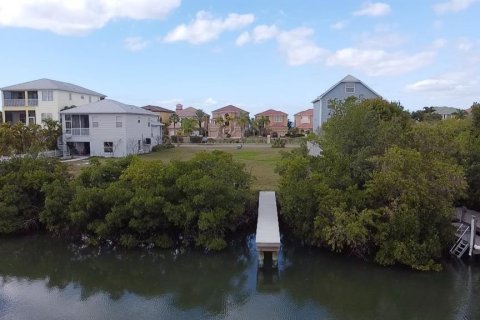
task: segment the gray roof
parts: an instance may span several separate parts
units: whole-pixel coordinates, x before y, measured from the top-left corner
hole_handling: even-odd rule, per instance
[[[352,83],[352,82],[356,83],[360,83],[362,84],[368,89],[378,96],[381,97],[378,93],[357,78],[351,75],[348,75],[341,80],[331,87],[321,95],[312,101],[312,103],[314,103],[318,101],[340,84],[343,83]]]
[[[65,110],[59,113],[66,114],[130,114],[147,115],[156,116],[155,114],[142,108],[131,105],[124,104],[120,102],[113,100],[109,99],[106,99],[84,105]]]
[[[445,114],[447,115],[452,114],[459,111],[461,109],[450,107],[434,107],[435,111],[435,113],[440,114]]]
[[[48,79],[43,78],[43,79],[36,80],[14,85],[1,88],[0,90],[5,91],[15,91],[38,90],[57,90],[77,93],[91,95],[99,96],[104,98],[106,95],[69,83]]]

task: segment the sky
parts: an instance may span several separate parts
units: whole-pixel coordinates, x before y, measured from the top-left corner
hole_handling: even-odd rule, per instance
[[[353,75],[390,101],[400,102],[405,108],[412,111],[428,106],[448,106],[466,109],[480,99],[480,35],[478,31],[480,0],[365,1],[289,0],[83,0],[0,0],[0,87],[45,78],[73,83],[104,94],[111,99],[139,106],[150,104],[174,109],[177,103],[201,109],[208,112],[231,103],[246,110],[252,115],[272,108],[293,114],[312,107],[311,101],[347,75]]]

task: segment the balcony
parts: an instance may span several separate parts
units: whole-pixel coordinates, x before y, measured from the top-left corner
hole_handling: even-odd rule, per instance
[[[68,128],[65,130],[65,134],[75,136],[89,136],[89,128]]]
[[[38,106],[38,99],[4,99],[4,106],[11,106],[15,107],[20,106],[18,107],[33,106]],[[25,103],[28,102],[28,104]]]

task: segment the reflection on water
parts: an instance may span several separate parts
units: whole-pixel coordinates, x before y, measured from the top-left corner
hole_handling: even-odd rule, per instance
[[[171,252],[117,251],[78,250],[60,241],[44,236],[37,236],[18,239],[0,239],[0,319],[183,319],[213,318],[222,319],[480,319],[480,270],[478,263],[467,266],[457,263],[448,264],[442,273],[419,273],[406,270],[382,268],[353,259],[319,251],[284,246],[279,259],[279,269],[266,269],[258,271],[252,238],[220,254],[206,254],[199,252],[175,254]]]

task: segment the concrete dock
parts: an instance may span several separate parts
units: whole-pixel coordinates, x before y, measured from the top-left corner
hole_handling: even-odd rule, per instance
[[[272,258],[273,266],[277,268],[278,260],[278,253],[280,249],[280,235],[277,210],[275,192],[271,191],[260,191],[259,198],[258,218],[256,236],[256,248],[258,256],[259,266],[263,268],[265,253],[272,253]]]

